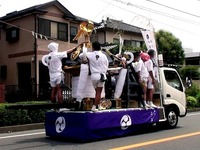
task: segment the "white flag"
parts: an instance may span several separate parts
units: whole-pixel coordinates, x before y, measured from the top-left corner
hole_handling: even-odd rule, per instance
[[[155,40],[154,33],[153,31],[145,30],[141,30],[143,38],[145,42],[147,49],[148,50],[152,49],[156,51],[157,52],[156,44]]]
[[[158,57],[157,51],[155,38],[153,30],[149,31],[151,30],[142,30],[141,28],[142,35],[146,45],[147,49],[147,51],[151,49],[152,49],[156,52],[155,53],[153,60],[156,65],[157,67],[158,65],[158,59],[157,55]],[[159,68],[155,67],[154,66],[155,76],[159,82],[158,70],[158,69]]]
[[[35,35],[34,31],[31,31],[33,36],[35,36]]]
[[[35,33],[35,38],[38,39],[38,35],[39,34]]]
[[[39,35],[42,40],[42,34],[39,34]]]

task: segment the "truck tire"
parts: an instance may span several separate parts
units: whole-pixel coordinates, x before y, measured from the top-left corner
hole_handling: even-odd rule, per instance
[[[166,117],[167,119],[165,123],[166,127],[171,129],[176,128],[176,127],[178,123],[178,116],[177,112],[174,108],[170,108],[166,110]]]

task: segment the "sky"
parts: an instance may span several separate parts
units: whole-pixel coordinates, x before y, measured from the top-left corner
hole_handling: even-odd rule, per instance
[[[143,28],[157,31],[161,29],[172,33],[175,37],[179,39],[182,43],[183,48],[187,48],[192,49],[193,52],[200,52],[200,44],[199,46],[200,38],[200,0],[138,0],[57,0],[73,14],[96,22],[100,22],[108,17],[112,19],[120,20],[126,23]],[[19,1],[11,0],[0,0],[0,17],[17,10],[18,11],[35,5],[42,4],[53,0],[17,0]]]

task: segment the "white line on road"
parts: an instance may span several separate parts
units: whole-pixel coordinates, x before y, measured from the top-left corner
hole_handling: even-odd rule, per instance
[[[36,135],[45,134],[45,132],[38,132],[34,133],[24,134],[16,135],[8,136],[0,137],[0,139],[5,139],[19,137],[27,136]]]

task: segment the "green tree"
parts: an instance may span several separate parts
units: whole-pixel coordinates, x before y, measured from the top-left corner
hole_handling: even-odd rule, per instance
[[[158,54],[163,54],[163,58],[164,64],[171,64],[182,65],[184,61],[185,57],[183,48],[182,47],[182,42],[171,33],[163,30],[159,30],[155,35],[157,46]]]
[[[187,66],[185,67],[180,69],[179,71],[182,79],[185,79],[187,77],[194,79],[199,79],[200,75],[200,73],[198,69],[200,67],[196,66]]]

